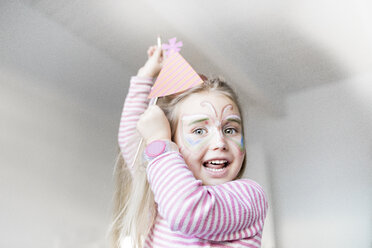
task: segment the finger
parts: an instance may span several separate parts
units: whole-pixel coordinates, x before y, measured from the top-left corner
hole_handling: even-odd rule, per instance
[[[150,58],[152,56],[153,52],[153,51],[149,49],[147,52],[148,58]]]
[[[156,48],[156,46],[150,46],[148,49],[147,53],[149,58],[152,57]]]

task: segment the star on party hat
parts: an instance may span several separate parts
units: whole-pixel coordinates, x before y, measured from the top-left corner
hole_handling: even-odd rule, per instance
[[[149,98],[164,96],[184,91],[197,85],[203,83],[203,81],[200,77],[195,71],[188,63],[179,53],[182,42],[180,41],[176,43],[176,38],[169,39],[169,44],[163,44],[162,47],[167,57],[157,79],[154,84],[149,95]]]

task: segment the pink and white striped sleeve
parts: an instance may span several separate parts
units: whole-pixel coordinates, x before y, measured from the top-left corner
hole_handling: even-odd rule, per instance
[[[234,240],[252,237],[261,233],[266,215],[268,206],[265,195],[262,188],[258,184],[251,180],[245,179],[237,180],[214,186],[203,186],[201,180],[197,180],[187,166],[181,155],[177,152],[167,152],[154,159],[147,167],[148,180],[155,197],[155,200],[158,205],[159,214],[165,218],[173,231],[179,231],[187,235],[214,241],[223,241]]]
[[[141,114],[146,110],[149,103],[149,99],[147,98],[150,92],[153,83],[151,78],[144,78],[132,77],[130,82],[129,91],[125,101],[121,117],[118,136],[118,141],[121,152],[125,161],[129,167],[131,166],[138,146],[140,141],[141,137],[136,128],[137,121],[139,120]]]

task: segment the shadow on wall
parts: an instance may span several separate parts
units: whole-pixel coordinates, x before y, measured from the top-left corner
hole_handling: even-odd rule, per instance
[[[291,93],[329,83],[336,82],[343,80],[348,77],[348,72],[339,60],[338,61],[327,51],[314,41],[309,38],[304,36],[289,25],[278,24],[270,26],[254,26],[242,34],[240,28],[232,25],[222,32],[231,40],[234,40],[233,47],[229,49],[236,50],[238,46],[240,51],[245,51],[232,58],[236,66],[240,66],[242,71],[246,72],[249,78],[264,88],[272,89],[272,93]]]

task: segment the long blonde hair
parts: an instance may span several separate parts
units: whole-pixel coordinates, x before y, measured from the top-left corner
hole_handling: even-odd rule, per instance
[[[134,167],[131,171],[126,164],[120,151],[119,152],[114,172],[115,176],[116,186],[114,197],[114,218],[110,230],[112,241],[111,248],[120,248],[120,243],[126,236],[130,237],[133,247],[137,247],[141,248],[144,240],[149,233],[155,221],[157,210],[153,194],[148,183],[146,173],[146,165],[140,155],[134,164]],[[158,106],[162,108],[170,123],[173,141],[178,120],[176,113],[177,104],[191,94],[203,92],[217,92],[223,94],[236,104],[241,114],[240,105],[236,95],[231,87],[221,78],[215,78],[205,81],[201,84],[186,91],[181,93],[163,97],[158,100]],[[242,167],[236,179],[241,178],[244,173],[246,164],[244,159]],[[145,147],[141,146],[139,154],[142,154]]]

